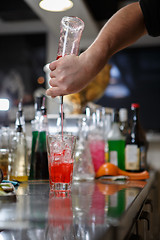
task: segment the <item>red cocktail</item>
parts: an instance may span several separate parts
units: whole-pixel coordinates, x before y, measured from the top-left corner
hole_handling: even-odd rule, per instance
[[[57,154],[54,155],[54,154],[50,156],[48,160],[49,160],[49,170],[51,178],[50,179],[51,182],[60,183],[58,182],[65,183],[70,183],[72,181],[73,169],[73,159],[68,160],[70,161],[64,162],[63,161],[63,153],[61,153],[58,155],[59,159],[55,160]]]
[[[76,138],[74,136],[70,135],[59,135],[48,135],[47,138],[48,161],[49,170],[50,188],[51,190],[64,191],[71,190],[72,179],[73,175],[73,171],[74,157],[73,159]]]

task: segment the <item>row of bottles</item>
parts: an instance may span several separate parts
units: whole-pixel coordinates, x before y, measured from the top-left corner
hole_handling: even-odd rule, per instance
[[[116,108],[113,112],[113,121],[111,127],[111,129],[107,137],[108,155],[108,161],[116,165],[123,170],[130,171],[138,172],[147,169],[146,155],[148,146],[145,133],[140,123],[139,114],[140,105],[134,102],[131,106],[131,118],[130,127],[127,120],[128,119],[127,112],[125,109],[118,111]]]
[[[21,100],[18,105],[18,109],[16,114],[15,129],[10,139],[11,150],[10,151],[10,161],[9,165],[10,165],[8,172],[9,178],[11,180],[16,180],[21,182],[28,181],[28,176],[30,180],[39,179],[44,179],[49,180],[48,165],[48,160],[46,142],[46,135],[48,127],[47,110],[45,104],[45,97],[41,97],[37,97],[35,103],[35,119],[31,121],[32,129],[32,143],[31,154],[30,159],[28,153],[28,149],[26,137],[25,123],[25,119],[23,111],[23,105]]]
[[[139,111],[140,107],[138,103],[131,104],[131,123],[128,122],[128,114],[127,109],[113,110],[112,121],[110,119],[111,114],[106,114],[105,108],[96,109],[96,111],[91,115],[90,109],[86,107],[86,118],[82,119],[77,140],[76,149],[76,157],[75,168],[76,170],[75,179],[78,180],[84,179],[89,180],[93,179],[96,172],[102,164],[108,161],[116,165],[123,170],[138,172],[147,169],[146,159],[147,147],[148,147],[144,130],[142,129],[139,118]],[[47,150],[46,143],[46,134],[48,130],[47,110],[45,105],[45,97],[40,97],[36,99],[35,108],[35,119],[31,121],[32,129],[32,146],[30,159],[28,159],[25,126],[25,121],[23,111],[22,101],[19,102],[16,118],[15,128],[16,132],[12,142],[12,159],[10,179],[13,179],[21,181],[28,181],[28,175],[30,180],[39,179],[49,179]],[[60,118],[57,119],[57,131],[61,132],[61,126]]]

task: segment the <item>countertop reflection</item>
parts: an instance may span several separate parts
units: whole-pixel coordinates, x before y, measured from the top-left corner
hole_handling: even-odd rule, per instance
[[[87,240],[105,239],[105,235],[109,239],[113,239],[114,233],[113,228],[121,222],[123,216],[128,214],[128,210],[141,193],[145,198],[154,179],[152,176],[148,181],[123,181],[109,182],[103,181],[81,182],[74,182],[71,194],[64,196],[59,196],[49,191],[49,185],[48,181],[31,181],[21,184],[16,190],[16,199],[0,199],[0,239],[8,240],[13,239],[20,240],[18,239],[28,240],[32,239],[37,240],[46,239],[50,240],[54,239],[61,240],[61,239],[70,240],[74,239]]]

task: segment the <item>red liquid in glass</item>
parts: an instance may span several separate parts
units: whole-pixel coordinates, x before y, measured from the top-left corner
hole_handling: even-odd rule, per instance
[[[64,156],[65,150],[63,152],[58,154],[56,153],[52,154],[49,158],[49,167],[50,183],[70,183],[72,182],[73,170],[73,159],[69,159],[69,161],[65,161],[61,159]]]
[[[73,166],[73,162],[71,163],[61,163],[61,161],[56,161],[51,164],[50,164],[49,168],[50,174],[50,181],[56,183],[56,182],[59,183],[70,183],[72,180]]]

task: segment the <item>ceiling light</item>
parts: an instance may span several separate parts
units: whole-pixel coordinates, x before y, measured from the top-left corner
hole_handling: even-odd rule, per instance
[[[44,10],[48,11],[52,11],[56,12],[65,11],[71,8],[72,8],[73,4],[74,3],[70,0],[41,0],[39,4],[40,7]]]
[[[9,100],[7,99],[2,99],[1,97],[0,102],[0,111],[8,111],[9,109]]]

